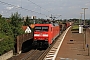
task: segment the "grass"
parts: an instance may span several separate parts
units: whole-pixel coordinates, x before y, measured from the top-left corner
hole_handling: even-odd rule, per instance
[[[79,25],[73,25],[72,28],[72,30],[78,30],[79,29]]]

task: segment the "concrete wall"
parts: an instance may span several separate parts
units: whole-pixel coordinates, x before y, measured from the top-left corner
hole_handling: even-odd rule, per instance
[[[1,56],[0,55],[0,60],[6,60],[11,57],[13,56],[13,50],[10,51],[6,53]]]

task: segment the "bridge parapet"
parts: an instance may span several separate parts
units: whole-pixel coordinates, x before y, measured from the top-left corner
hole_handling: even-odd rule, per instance
[[[17,41],[16,39],[17,45],[17,53],[19,53],[20,55],[21,51],[22,45],[25,41],[32,39],[33,39],[33,31],[32,33],[28,33],[17,36]]]

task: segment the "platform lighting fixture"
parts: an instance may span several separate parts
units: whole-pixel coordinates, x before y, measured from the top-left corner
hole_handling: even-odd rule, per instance
[[[82,8],[84,11],[84,26],[85,24],[85,10],[89,8]]]
[[[85,24],[86,26],[85,21],[85,10],[89,8],[82,8],[84,11],[84,26],[85,30],[84,37],[85,44],[84,45],[84,50],[87,50],[85,49],[86,43],[86,29]]]

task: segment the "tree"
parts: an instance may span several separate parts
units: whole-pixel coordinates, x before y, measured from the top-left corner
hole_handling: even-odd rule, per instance
[[[12,31],[9,21],[8,23],[6,19],[1,17],[0,20],[0,55],[1,55],[6,52],[14,48],[14,40]]]
[[[10,24],[9,24],[5,18],[0,18],[0,32],[5,34],[8,35],[12,35],[12,32]]]
[[[86,24],[90,25],[90,20],[86,20]]]
[[[24,25],[27,26],[31,23],[30,22],[28,15],[26,18],[26,21],[24,21]]]
[[[0,19],[2,17],[1,13],[0,15]]]
[[[22,35],[24,31],[22,29],[22,24],[23,26],[22,20],[20,14],[19,15],[17,11],[16,13],[12,14],[10,18],[11,18],[11,22],[10,22],[13,32],[15,39],[16,37],[16,36],[20,35],[21,33]]]

